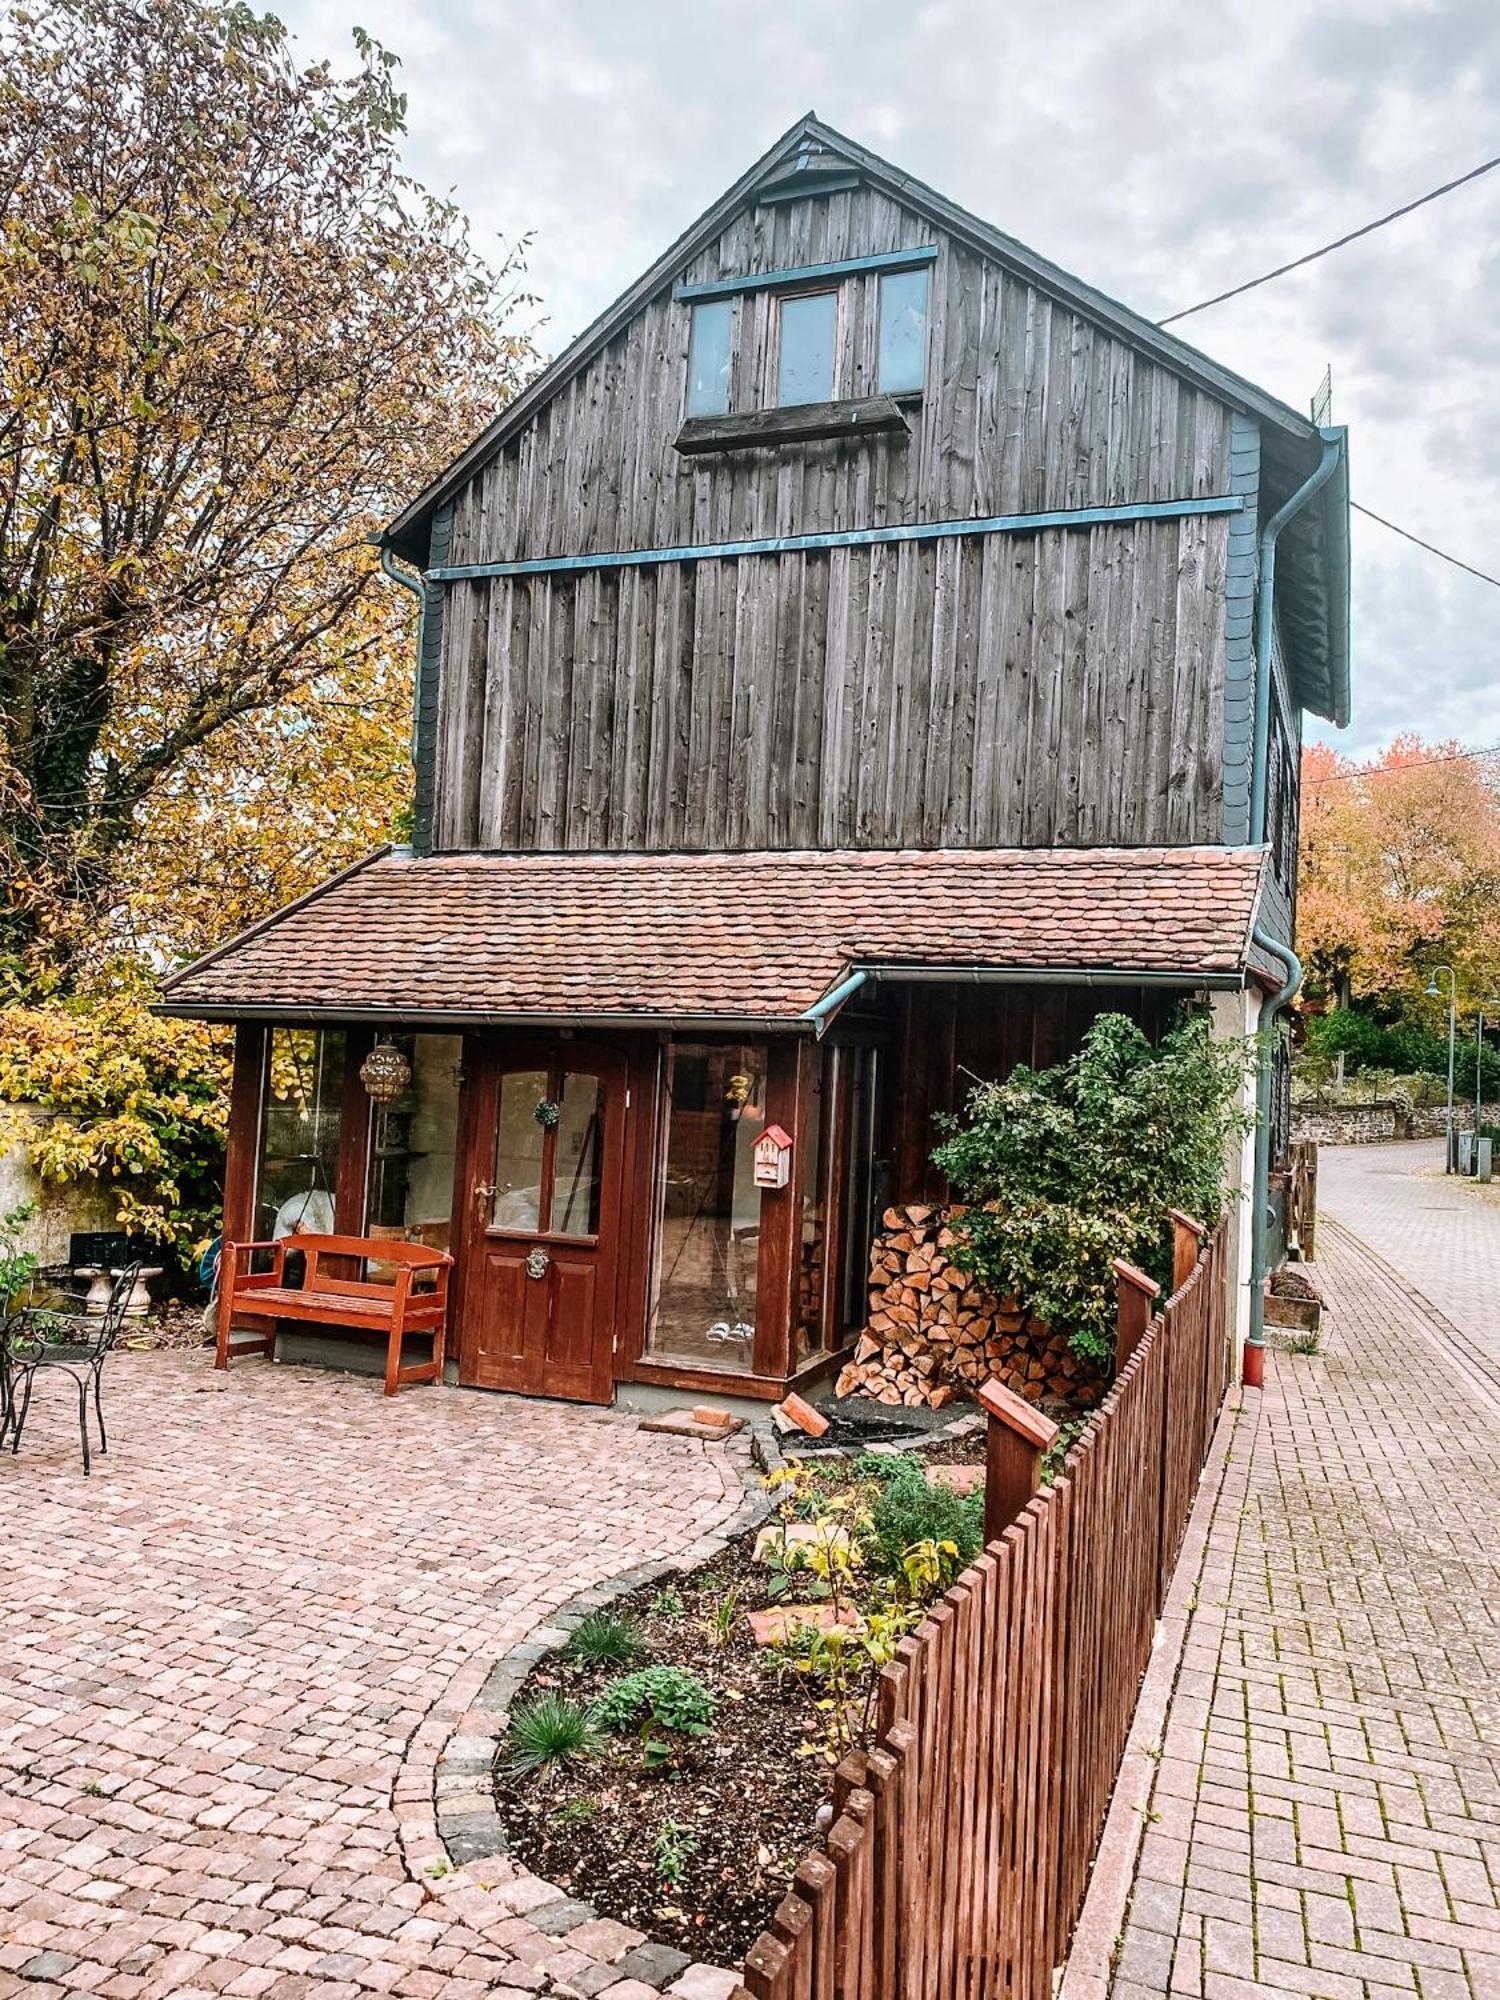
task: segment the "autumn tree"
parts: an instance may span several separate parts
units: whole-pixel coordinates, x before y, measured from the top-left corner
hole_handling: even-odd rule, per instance
[[[532,350],[511,328],[516,267],[477,255],[458,210],[418,188],[399,166],[404,107],[392,56],[359,32],[349,74],[298,62],[278,21],[218,0],[47,0],[9,12],[0,41],[0,950],[31,985],[76,977],[85,941],[101,935],[172,951],[276,904],[389,823],[404,797],[412,600],[380,579],[366,538],[488,419],[532,367]]]
[[[1488,996],[1500,989],[1500,777],[1491,758],[1465,754],[1456,743],[1427,744],[1404,734],[1369,766],[1359,766],[1319,745],[1304,754],[1298,898],[1298,947],[1311,976],[1341,1002],[1385,996],[1407,1010],[1438,961],[1456,967],[1460,991]]]

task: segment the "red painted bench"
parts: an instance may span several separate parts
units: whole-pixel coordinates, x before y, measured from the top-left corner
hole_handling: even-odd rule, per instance
[[[444,1251],[397,1240],[332,1235],[300,1234],[278,1241],[225,1244],[221,1266],[216,1368],[225,1369],[233,1356],[274,1353],[276,1330],[232,1333],[235,1315],[321,1328],[351,1330],[386,1337],[385,1394],[394,1395],[401,1384],[442,1380],[451,1257]],[[413,1332],[431,1334],[431,1359],[402,1366],[402,1338]],[[287,1252],[302,1253],[306,1266],[299,1286],[284,1282]],[[413,1290],[414,1278],[425,1271],[435,1274],[432,1289]],[[255,1253],[270,1253],[270,1268],[253,1271],[248,1267]],[[395,1266],[389,1280],[369,1276],[370,1265]],[[348,1267],[365,1271],[363,1278],[341,1275]]]

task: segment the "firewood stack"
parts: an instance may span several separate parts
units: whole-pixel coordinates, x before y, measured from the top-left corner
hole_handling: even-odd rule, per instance
[[[1034,1401],[1053,1400],[1084,1406],[1096,1400],[1102,1385],[1096,1374],[1073,1353],[1066,1340],[1029,1315],[1012,1299],[996,1300],[973,1284],[949,1256],[955,1239],[950,1223],[965,1211],[918,1204],[886,1209],[871,1255],[869,1317],[850,1361],[838,1375],[837,1395],[861,1394],[888,1405],[943,1408],[994,1377]]]

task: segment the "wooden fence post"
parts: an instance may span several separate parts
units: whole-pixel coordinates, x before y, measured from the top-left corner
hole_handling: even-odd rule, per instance
[[[1120,1259],[1114,1259],[1113,1266],[1119,1290],[1118,1294],[1115,1369],[1117,1375],[1124,1369],[1144,1335],[1150,1320],[1152,1303],[1159,1293],[1159,1285],[1139,1269]]]
[[[1196,1267],[1202,1242],[1207,1239],[1208,1231],[1201,1223],[1184,1211],[1174,1208],[1167,1212],[1173,1228],[1173,1268],[1171,1289],[1173,1296],[1181,1290]]]
[[[1042,1456],[1059,1434],[1059,1427],[1034,1405],[993,1378],[980,1387],[977,1398],[988,1419],[987,1431],[984,1533],[986,1545],[999,1539],[1040,1488]]]

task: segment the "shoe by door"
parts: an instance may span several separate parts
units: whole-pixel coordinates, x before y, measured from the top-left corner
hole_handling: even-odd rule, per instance
[[[601,1403],[612,1397],[626,1083],[625,1055],[607,1047],[560,1039],[552,1042],[482,1045],[469,1071],[473,1096],[469,1131],[460,1380],[472,1386]]]

